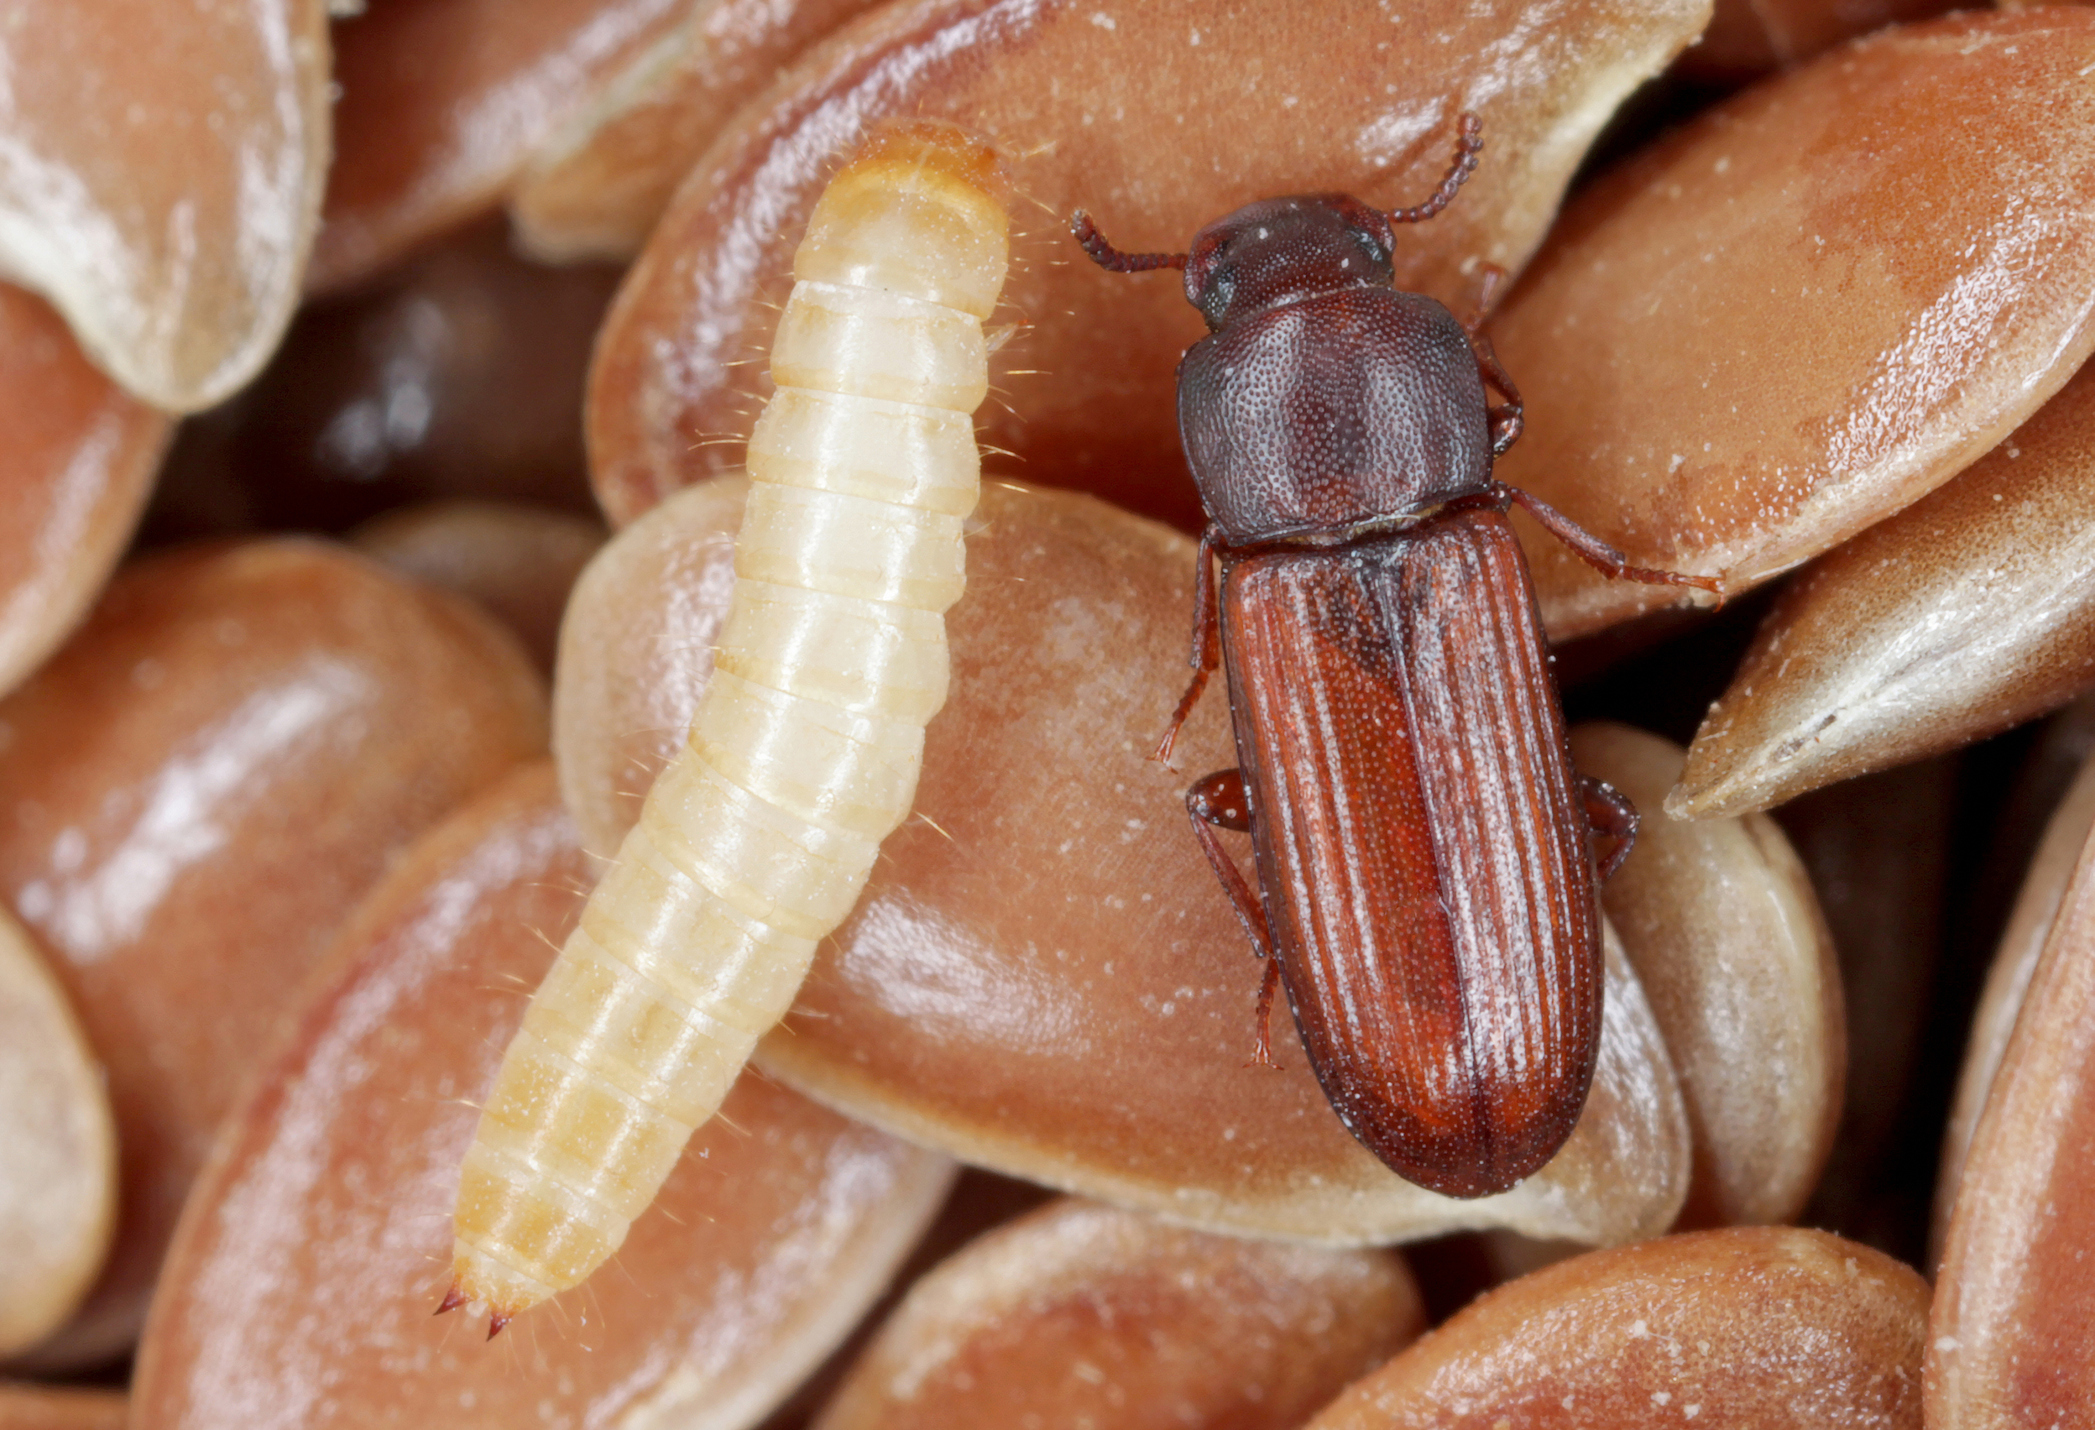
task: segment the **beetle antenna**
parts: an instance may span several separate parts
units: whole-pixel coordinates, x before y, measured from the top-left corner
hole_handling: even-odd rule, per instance
[[[1101,235],[1087,212],[1079,210],[1072,214],[1070,221],[1071,231],[1090,258],[1101,267],[1113,272],[1130,273],[1163,268],[1183,269],[1187,261],[1187,253],[1126,253],[1116,249]]]
[[[1456,155],[1438,189],[1425,201],[1413,207],[1387,211],[1386,218],[1391,225],[1422,222],[1435,216],[1447,206],[1477,166],[1482,146],[1480,117],[1473,112],[1465,112],[1460,116]]]

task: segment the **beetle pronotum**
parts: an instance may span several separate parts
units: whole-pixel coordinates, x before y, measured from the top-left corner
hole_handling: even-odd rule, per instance
[[[759,1039],[789,1008],[819,943],[853,908],[884,838],[911,811],[926,722],[944,702],[949,668],[942,615],[964,588],[962,523],[977,501],[980,468],[971,415],[987,393],[986,320],[1001,293],[1009,247],[995,153],[948,124],[917,120],[881,127],[824,191],[794,260],[795,284],[777,331],[770,365],[777,389],[748,442],[750,493],[736,552],[737,585],[710,679],[684,750],[662,774],[510,1044],[461,1172],[453,1285],[440,1310],[475,1301],[491,1308],[490,1337],[516,1312],[577,1284],[620,1247],[632,1219],[649,1205],[694,1130],[713,1115]]]

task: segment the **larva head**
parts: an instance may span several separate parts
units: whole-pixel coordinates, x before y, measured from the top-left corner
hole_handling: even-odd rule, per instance
[[[917,119],[888,121],[874,128],[853,160],[833,178],[818,203],[794,262],[795,279],[869,287],[925,299],[987,319],[995,306],[1008,263],[1008,225],[1001,197],[1007,186],[994,150],[949,122]]]

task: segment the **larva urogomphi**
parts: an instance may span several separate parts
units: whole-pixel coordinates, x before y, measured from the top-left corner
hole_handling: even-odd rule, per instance
[[[998,300],[1007,264],[1007,226],[995,153],[944,122],[910,121],[880,127],[824,191],[794,261],[795,285],[777,331],[770,365],[777,389],[749,439],[751,490],[736,553],[737,584],[714,670],[683,752],[662,774],[508,1049],[463,1166],[455,1220],[454,1283],[441,1308],[486,1303],[492,1337],[513,1314],[577,1284],[620,1247],[630,1223],[652,1200],[694,1130],[713,1115],[755,1044],[787,1011],[819,943],[853,907],[885,836],[910,813],[926,723],[944,701],[949,668],[942,615],[964,587],[962,522],[976,503],[980,470],[971,414],[987,393],[986,320]]]

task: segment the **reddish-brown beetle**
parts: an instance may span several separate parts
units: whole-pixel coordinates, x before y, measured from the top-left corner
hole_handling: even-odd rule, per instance
[[[1455,163],[1427,202],[1386,213],[1339,193],[1261,200],[1206,226],[1185,254],[1121,254],[1078,212],[1072,230],[1094,261],[1116,273],[1175,267],[1211,332],[1180,360],[1181,439],[1206,509],[1192,660],[1196,673],[1158,753],[1164,759],[1216,664],[1225,664],[1240,768],[1207,777],[1187,793],[1194,828],[1267,967],[1259,1002],[1258,1059],[1265,1060],[1273,988],[1283,981],[1316,1073],[1342,1122],[1394,1171],[1436,1192],[1472,1198],[1505,1190],[1543,1165],[1571,1133],[1597,1060],[1602,982],[1592,831],[1617,838],[1602,878],[1629,852],[1636,814],[1611,788],[1574,774],[1526,564],[1505,513],[1516,502],[1582,557],[1614,577],[1717,589],[1713,580],[1639,568],[1542,502],[1492,479],[1491,462],[1520,435],[1521,399],[1483,336],[1435,300],[1392,287],[1393,228],[1438,214],[1477,165],[1482,126],[1464,114]],[[1254,895],[1215,828],[1251,832],[1261,895]]]

